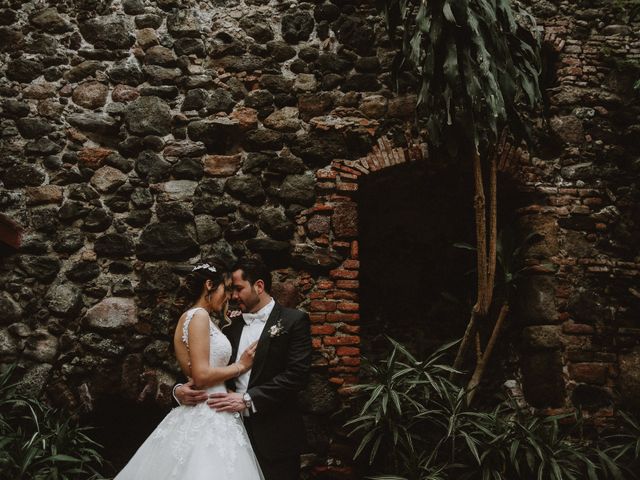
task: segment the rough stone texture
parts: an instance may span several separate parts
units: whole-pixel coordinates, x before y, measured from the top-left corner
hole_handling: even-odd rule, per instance
[[[82,304],[81,294],[79,289],[73,285],[65,284],[59,284],[50,289],[45,298],[49,309],[54,313],[63,316],[72,316],[77,314]]]
[[[104,106],[109,90],[107,86],[101,83],[93,81],[89,81],[81,84],[74,90],[72,98],[75,103],[89,109],[95,109]]]
[[[20,304],[13,299],[11,295],[6,292],[0,292],[0,318],[2,324],[10,324],[17,321],[21,320],[22,310]]]
[[[209,175],[216,177],[225,177],[233,175],[238,171],[241,165],[242,159],[240,154],[227,156],[223,155],[211,155],[205,156],[203,161],[204,165],[204,172]]]
[[[622,355],[620,361],[620,373],[619,380],[621,399],[625,406],[637,409],[640,404],[640,349],[636,347],[631,351]]]
[[[143,231],[136,249],[136,253],[139,258],[146,260],[173,259],[180,260],[189,258],[195,255],[198,250],[198,245],[184,226],[179,224],[169,223],[171,224],[164,223],[160,224],[152,224],[146,227]]]
[[[136,305],[133,299],[127,298],[111,297],[103,300],[95,305],[86,312],[84,320],[88,326],[98,329],[111,330],[118,330],[133,326],[138,322]]]
[[[131,133],[139,135],[164,135],[170,132],[171,126],[171,114],[168,105],[159,98],[152,96],[141,97],[128,105],[125,115],[125,120]]]
[[[109,166],[104,166],[97,170],[91,179],[91,183],[99,192],[104,193],[112,192],[127,181],[127,175],[119,170]]]

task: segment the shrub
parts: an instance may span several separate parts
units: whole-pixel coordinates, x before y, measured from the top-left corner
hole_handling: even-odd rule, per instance
[[[425,360],[419,361],[399,343],[390,340],[392,348],[387,358],[364,367],[369,381],[356,387],[355,404],[360,406],[358,412],[345,424],[351,428],[351,434],[360,440],[354,457],[366,458],[366,469],[371,478],[383,479],[438,480],[456,479],[491,480],[634,479],[639,471],[640,433],[637,421],[630,415],[621,415],[624,425],[616,431],[596,439],[587,438],[583,432],[584,421],[579,414],[544,416],[519,406],[514,399],[504,400],[491,410],[474,411],[466,406],[466,391],[449,380],[451,368],[443,363],[443,357],[453,344],[445,345]]]
[[[0,375],[0,469],[3,478],[43,480],[84,480],[102,478],[96,469],[103,465],[103,459],[99,452],[100,446],[86,435],[89,428],[79,426],[76,419],[67,412],[54,409],[38,399],[32,398],[20,391],[20,384],[12,380],[16,368],[14,364]]]

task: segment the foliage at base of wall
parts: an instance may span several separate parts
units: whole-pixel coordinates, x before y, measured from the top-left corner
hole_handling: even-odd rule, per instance
[[[92,480],[102,478],[98,471],[103,465],[104,461],[100,452],[101,447],[88,436],[89,427],[80,427],[74,417],[67,412],[54,409],[37,399],[21,391],[21,384],[15,381],[16,366],[13,365],[0,374],[0,469],[3,478],[31,480]]]
[[[579,413],[551,416],[539,415],[513,398],[501,402],[491,410],[471,410],[466,404],[466,391],[449,380],[451,368],[446,365],[445,355],[453,344],[445,345],[425,360],[418,360],[400,344],[391,339],[392,347],[388,357],[366,367],[369,383],[358,385],[355,403],[359,410],[346,425],[360,442],[355,455],[359,459],[366,478],[424,480],[471,479],[485,480],[546,479],[552,480],[573,479],[637,479],[640,471],[640,421],[632,415],[620,413],[619,423],[606,431],[594,434]]]

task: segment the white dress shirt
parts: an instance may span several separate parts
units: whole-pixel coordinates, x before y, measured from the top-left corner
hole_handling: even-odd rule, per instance
[[[247,313],[242,315],[245,323],[239,341],[237,355],[235,361],[238,362],[242,354],[251,343],[259,340],[267,320],[275,305],[275,300],[271,299],[269,303],[253,314]],[[251,371],[249,370],[236,378],[236,392],[243,394],[247,392]]]

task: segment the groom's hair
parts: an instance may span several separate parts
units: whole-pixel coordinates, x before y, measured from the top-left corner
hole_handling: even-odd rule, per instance
[[[271,293],[272,279],[270,270],[259,258],[247,257],[239,260],[234,266],[233,271],[240,270],[242,271],[242,276],[243,280],[248,281],[252,285],[259,280],[263,280],[265,291],[269,294]]]

